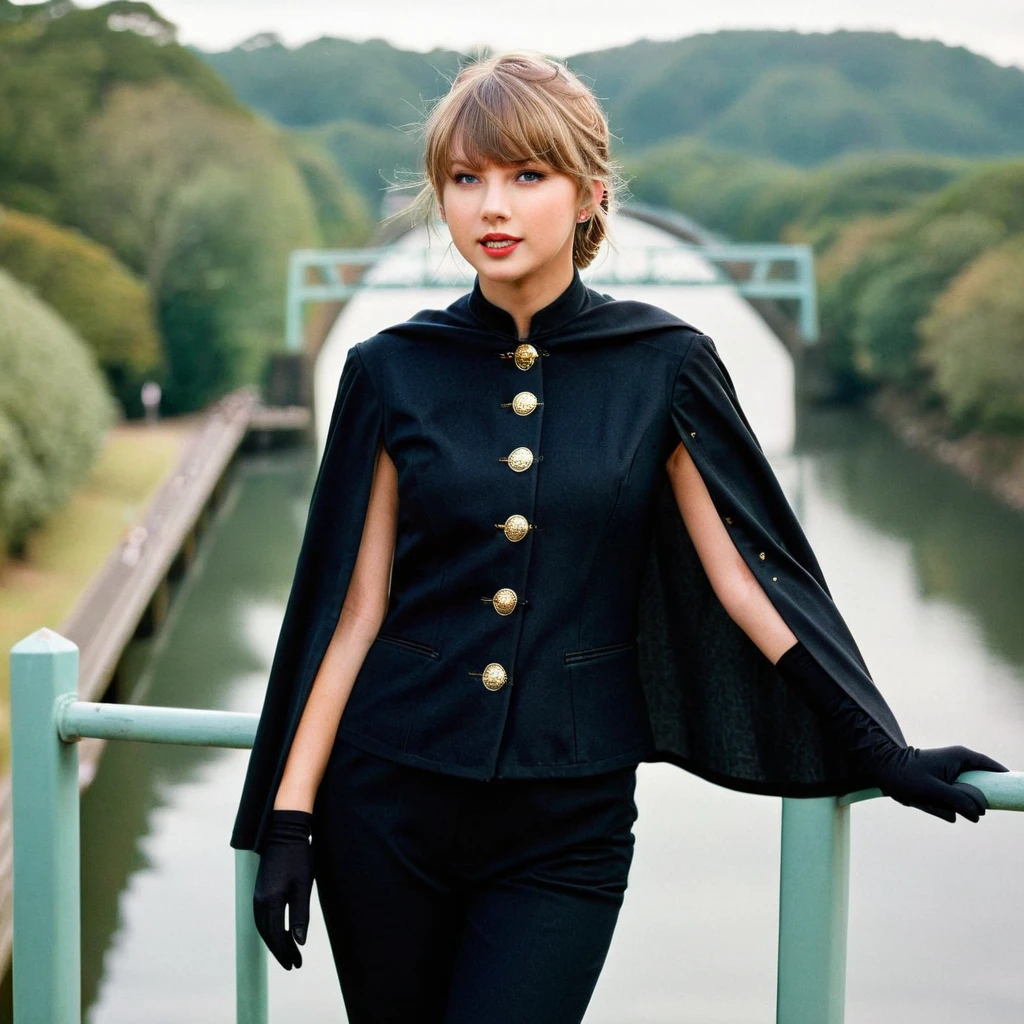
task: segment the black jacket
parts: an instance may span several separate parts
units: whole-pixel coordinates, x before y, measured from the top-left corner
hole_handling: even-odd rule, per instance
[[[847,792],[860,784],[818,719],[723,609],[689,539],[663,464],[680,440],[686,445],[741,555],[793,632],[842,687],[898,741],[904,740],[830,594],[815,556],[736,398],[733,384],[711,338],[656,305],[614,299],[586,287],[577,271],[567,291],[532,317],[529,337],[520,343],[513,318],[474,288],[443,310],[424,310],[351,348],[344,367],[231,842],[237,848],[258,848],[302,710],[339,616],[360,541],[378,445],[383,444],[399,471],[398,536],[386,619],[359,672],[339,728],[349,742],[405,763],[474,778],[581,775],[642,761],[667,761],[733,788],[782,796]]]

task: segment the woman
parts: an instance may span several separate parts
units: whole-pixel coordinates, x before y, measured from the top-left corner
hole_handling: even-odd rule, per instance
[[[261,852],[254,902],[259,931],[285,969],[300,965],[314,876],[350,1021],[567,1024],[581,1020],[603,965],[625,891],[633,849],[635,769],[641,761],[665,760],[734,788],[793,796],[844,792],[867,785],[942,818],[979,820],[986,806],[980,790],[954,781],[964,769],[1006,770],[997,762],[961,747],[921,750],[907,745],[829,594],[813,553],[759,446],[711,338],[658,307],[599,295],[578,277],[599,250],[616,188],[605,119],[593,95],[558,62],[515,52],[464,67],[426,122],[426,182],[416,202],[422,215],[437,207],[458,250],[478,272],[472,292],[443,310],[426,310],[353,347],[347,356],[231,843]]]

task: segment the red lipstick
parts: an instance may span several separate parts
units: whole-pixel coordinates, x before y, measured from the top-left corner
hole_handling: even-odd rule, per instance
[[[486,234],[479,239],[480,246],[489,256],[499,258],[511,254],[517,247],[521,239],[505,233],[491,232]],[[489,241],[509,243],[496,246],[489,246],[484,243]]]

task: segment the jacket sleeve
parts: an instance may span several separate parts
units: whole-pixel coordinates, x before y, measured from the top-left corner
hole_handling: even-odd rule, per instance
[[[344,364],[308,512],[304,534],[270,672],[268,684],[229,845],[241,849],[258,849],[278,788],[289,750],[314,680],[337,623],[359,549],[379,447],[382,442],[384,414],[383,399],[360,354],[361,343],[350,348]]]
[[[657,510],[642,593],[640,664],[657,745],[666,759],[731,788],[783,796],[820,795],[849,791],[862,783],[825,725],[725,611],[698,559],[670,486],[666,483]],[[863,658],[833,599],[811,546],[739,402],[730,374],[710,337],[696,332],[690,339],[675,373],[669,404],[674,434],[686,447],[739,554],[793,633],[838,683],[896,742],[904,741],[898,723],[873,682]]]

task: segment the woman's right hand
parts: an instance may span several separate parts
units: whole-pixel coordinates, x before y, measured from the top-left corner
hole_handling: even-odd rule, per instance
[[[275,808],[271,813],[266,833],[259,851],[260,861],[255,882],[253,904],[256,927],[265,944],[286,970],[301,967],[302,957],[296,943],[304,944],[309,921],[310,898],[313,881],[313,857],[311,844],[312,814],[305,811]],[[285,928],[285,907],[289,912],[289,929]]]

